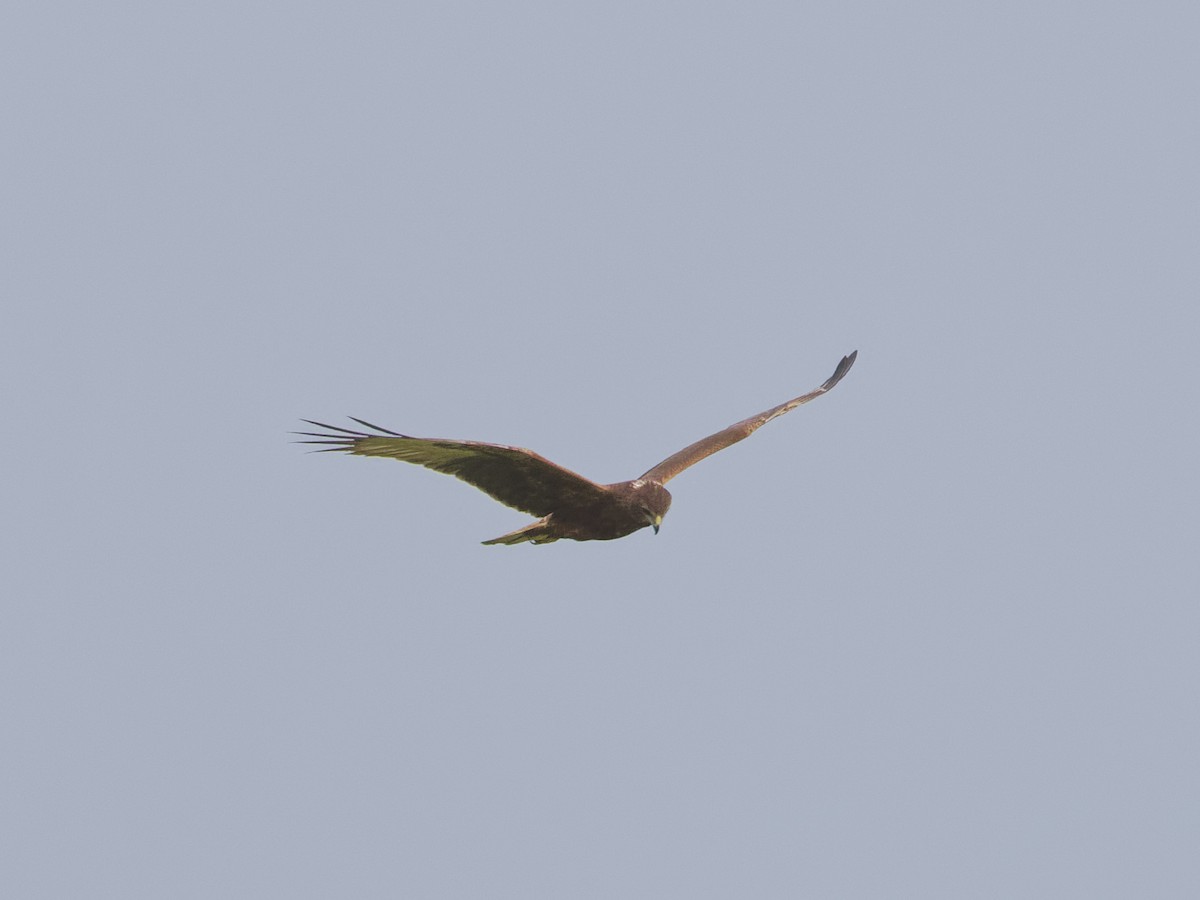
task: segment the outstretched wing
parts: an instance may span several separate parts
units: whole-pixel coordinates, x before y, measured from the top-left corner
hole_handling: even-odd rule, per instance
[[[309,420],[302,420],[323,429],[328,433],[296,432],[314,439],[299,443],[330,445],[317,452],[345,452],[356,455],[394,458],[452,475],[478,488],[505,505],[536,516],[545,516],[559,509],[593,502],[606,494],[605,488],[526,449],[479,442],[416,438],[396,433],[351,416],[356,423],[381,434],[354,431]]]
[[[664,460],[641,476],[642,480],[656,481],[663,484],[701,460],[747,437],[767,422],[827,392],[839,382],[849,370],[856,359],[857,350],[840,361],[832,376],[816,389],[759,414],[746,419],[694,443]]]

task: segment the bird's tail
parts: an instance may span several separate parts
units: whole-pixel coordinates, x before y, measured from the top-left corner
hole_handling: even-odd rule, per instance
[[[524,527],[493,539],[482,541],[483,545],[494,545],[498,544],[513,545],[524,542],[547,543],[555,541],[559,538],[551,534],[547,519],[541,519]]]

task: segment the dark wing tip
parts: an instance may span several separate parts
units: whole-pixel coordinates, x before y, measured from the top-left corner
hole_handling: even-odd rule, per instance
[[[338,432],[342,434],[349,435],[356,439],[360,438],[371,437],[368,433],[352,430],[307,419],[301,419],[302,422],[330,431]],[[351,420],[365,427],[386,435],[405,438],[409,436],[378,426],[355,417],[349,416]],[[297,434],[325,437],[337,437],[337,435],[331,435],[327,434],[319,435],[309,432],[291,432]]]
[[[300,420],[314,426],[331,431],[336,431],[356,437],[360,437],[367,436],[362,433],[346,429],[341,427],[330,425],[313,420],[303,419]],[[298,432],[296,433],[311,434],[307,432]]]
[[[381,435],[386,435],[403,438],[407,436],[372,424],[364,420],[353,417],[347,417],[365,427],[377,431],[380,435],[374,435],[308,419],[300,419],[306,423],[325,430],[321,432],[293,431],[291,434],[308,439],[293,442],[306,444],[327,445],[310,452],[354,452],[355,447],[364,439]]]
[[[821,387],[822,391],[829,390],[841,380],[853,365],[857,357],[858,351],[856,350],[850,354],[842,358],[834,372]]]
[[[363,426],[388,435],[399,437],[409,437],[407,436],[373,424],[357,417],[349,416],[350,419]]]

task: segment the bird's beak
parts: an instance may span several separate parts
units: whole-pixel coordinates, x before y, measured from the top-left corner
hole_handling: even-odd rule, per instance
[[[653,528],[655,534],[657,534],[661,525],[663,516],[657,515],[654,519],[652,524]]]

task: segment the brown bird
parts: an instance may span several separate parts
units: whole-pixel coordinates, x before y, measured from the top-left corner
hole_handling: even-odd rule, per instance
[[[657,533],[672,500],[665,483],[699,461],[749,436],[765,423],[831,390],[851,368],[857,356],[857,350],[842,359],[830,378],[814,390],[723,429],[678,451],[634,480],[601,486],[526,449],[480,442],[417,438],[403,435],[352,417],[353,421],[379,434],[354,431],[309,420],[301,420],[333,433],[295,432],[314,439],[300,443],[331,445],[318,452],[337,452],[399,459],[454,476],[478,488],[507,506],[542,518],[537,521],[483,544],[547,543],[566,538],[579,541],[617,539],[650,525]]]

